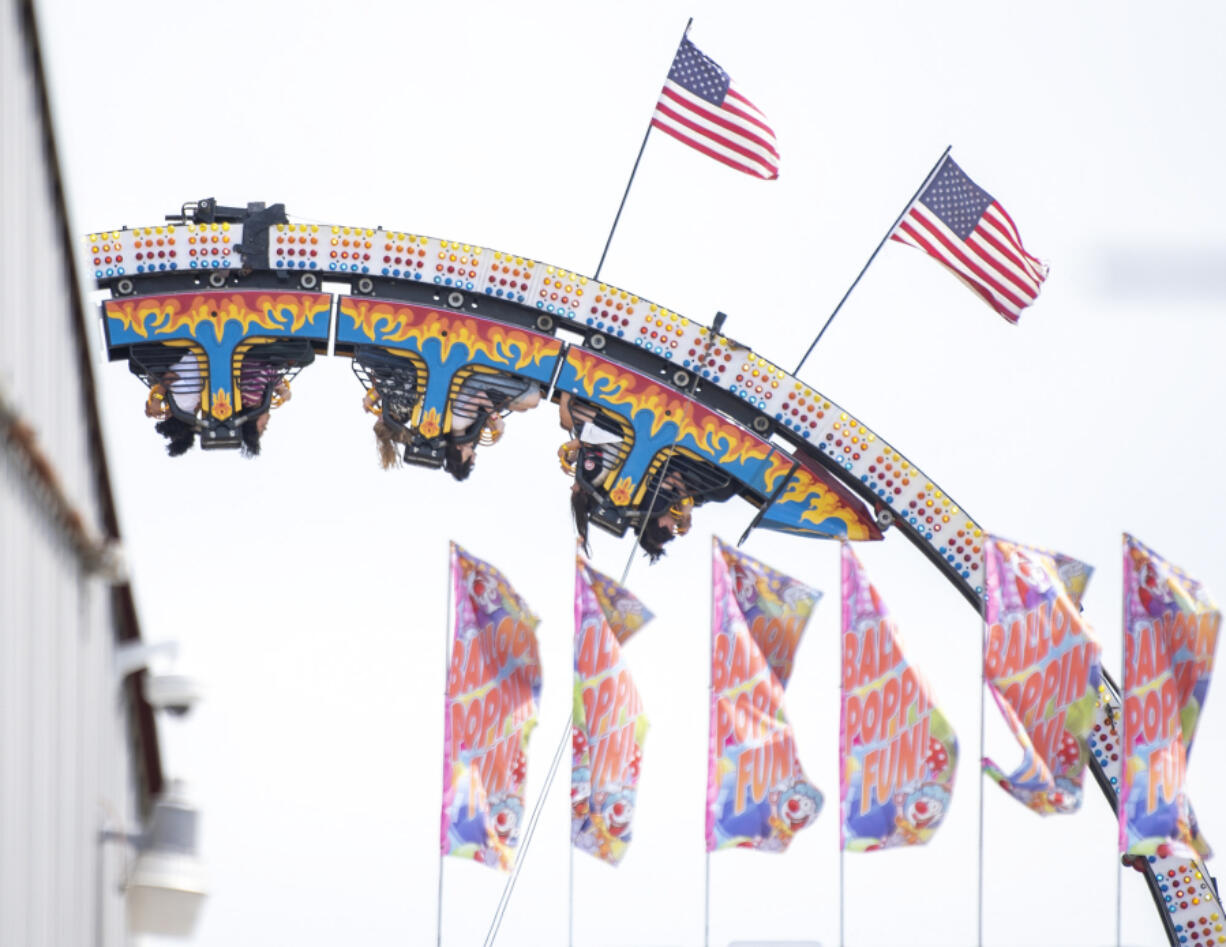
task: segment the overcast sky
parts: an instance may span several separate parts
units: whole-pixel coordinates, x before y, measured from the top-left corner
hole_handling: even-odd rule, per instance
[[[649,141],[602,277],[702,323],[726,311],[725,332],[789,371],[947,143],[965,171],[1004,205],[1051,274],[1038,302],[1014,329],[929,258],[897,243],[884,248],[801,375],[903,452],[991,532],[1076,555],[1098,569],[1084,602],[1113,674],[1120,671],[1120,533],[1126,529],[1224,595],[1221,411],[1226,189],[1222,176],[1225,8],[1213,3],[1103,3],[621,4],[165,2],[42,0],[40,10],[62,163],[77,232],[157,223],[187,200],[284,202],[294,221],[385,227],[465,241],[592,274],[682,29],[725,68],[775,127],[783,166],[778,182],[750,180],[657,133]],[[181,668],[207,680],[210,697],[185,724],[162,728],[169,774],[187,778],[200,805],[212,890],[194,944],[432,944],[436,912],[448,539],[501,567],[539,615],[545,685],[527,778],[533,805],[570,707],[572,537],[554,408],[515,418],[462,486],[439,471],[379,471],[360,386],[343,358],[304,370],[253,462],[225,453],[168,459],[142,408],[146,392],[121,363],[99,366],[111,459],[145,636],[181,641]],[[695,530],[654,567],[636,557],[627,583],[659,617],[625,649],[650,718],[633,843],[618,870],[575,855],[575,944],[702,944],[710,533],[735,542],[754,511],[739,502],[697,511]],[[845,857],[846,943],[973,944],[976,936],[980,622],[972,609],[901,535],[857,550],[962,742],[950,817],[927,848]],[[756,938],[839,941],[837,544],[755,532],[744,550],[824,591],[786,694],[804,766],[828,805],[785,856],[727,851],[710,857],[710,943]],[[990,784],[985,791],[985,943],[1115,943],[1114,818],[1092,782],[1079,815],[1040,819]],[[501,944],[565,944],[569,814],[565,767],[554,788],[502,929]],[[1189,786],[1208,839],[1226,847],[1226,694],[1210,694],[1189,768]],[[504,876],[453,858],[444,866],[443,942],[479,943],[493,914]],[[1123,877],[1123,937],[1130,945],[1166,942],[1141,876]],[[989,702],[986,753],[1010,768],[1021,757]],[[631,542],[594,533],[595,566],[620,576]]]

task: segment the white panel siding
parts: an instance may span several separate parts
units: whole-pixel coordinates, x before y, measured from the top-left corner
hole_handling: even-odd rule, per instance
[[[17,452],[4,447],[0,437],[0,944],[24,947],[91,945],[118,947],[127,943],[120,880],[128,854],[120,843],[98,843],[103,827],[137,831],[138,796],[125,697],[112,673],[116,631],[109,585],[86,573]],[[7,274],[0,282],[0,397],[33,431],[65,494],[94,537],[106,534],[104,512],[110,499],[98,496],[97,464],[89,439],[92,421],[78,366],[83,317],[70,278],[63,269],[62,222],[55,195],[56,170],[49,164],[39,84],[21,20],[26,0],[0,0],[0,252]]]

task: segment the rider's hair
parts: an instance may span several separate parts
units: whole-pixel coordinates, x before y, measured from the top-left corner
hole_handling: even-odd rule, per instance
[[[155,426],[155,430],[167,439],[166,449],[169,456],[174,457],[180,456],[188,451],[194,445],[195,431],[191,425],[176,417],[171,416],[160,420]]]
[[[461,446],[449,437],[444,444],[444,468],[458,481],[464,481],[471,473],[475,460],[475,455],[464,459],[461,452]]]

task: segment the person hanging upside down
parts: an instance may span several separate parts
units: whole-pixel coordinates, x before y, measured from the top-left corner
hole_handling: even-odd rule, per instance
[[[409,428],[414,408],[420,398],[418,369],[412,360],[390,354],[382,349],[361,346],[355,351],[353,361],[354,373],[368,385],[362,401],[364,410],[376,416],[373,426],[380,465],[385,470],[400,466],[400,447],[409,445],[412,440]]]
[[[314,351],[305,340],[285,340],[251,344],[240,357],[237,387],[242,410],[248,412],[241,424],[242,453],[249,458],[259,455],[261,438],[269,422],[272,410],[280,407],[291,399],[292,394],[287,376],[314,361]]]
[[[205,378],[201,365],[204,354],[194,347],[182,347],[152,343],[134,346],[130,358],[130,370],[146,378],[151,387],[145,406],[146,416],[157,420],[155,430],[167,439],[166,450],[171,457],[180,456],[192,447],[195,439],[195,419],[200,411]]]
[[[692,525],[692,510],[705,502],[723,502],[740,493],[741,484],[711,462],[696,456],[682,448],[669,448],[664,461],[648,480],[643,496],[647,509],[641,513],[639,543],[653,564],[664,554],[664,546],[674,538],[688,533]]]
[[[261,405],[267,391],[271,386],[271,397],[269,405],[254,416],[250,416],[241,424],[242,453],[249,458],[259,455],[260,450],[260,440],[270,420],[271,408],[279,407],[293,397],[289,384],[281,375],[276,366],[263,360],[257,355],[249,354],[244,358],[239,380],[239,387],[243,405],[255,404]]]
[[[505,425],[501,412],[510,411],[522,412],[538,406],[542,393],[537,382],[498,372],[474,372],[460,384],[451,407],[451,423],[449,432],[444,436],[444,467],[458,482],[466,479],[473,469],[477,444],[495,444],[504,433]]]
[[[672,470],[665,474],[658,490],[653,482],[649,481],[647,492],[649,504],[645,519],[640,529],[638,540],[640,547],[647,553],[650,563],[655,564],[665,553],[664,546],[676,537],[688,534],[692,525],[692,512],[695,502],[680,471]],[[652,480],[659,479],[657,474]]]
[[[559,402],[560,425],[573,436],[557,450],[562,471],[575,478],[571,488],[571,507],[576,530],[585,555],[591,555],[588,539],[589,522],[593,506],[599,497],[607,495],[607,481],[625,450],[624,439],[616,424],[602,414],[596,406],[573,398],[569,392],[561,392]]]

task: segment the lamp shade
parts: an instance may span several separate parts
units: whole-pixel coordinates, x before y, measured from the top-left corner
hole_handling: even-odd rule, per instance
[[[129,927],[133,932],[169,936],[189,936],[194,929],[206,894],[204,871],[196,852],[196,831],[199,813],[183,796],[181,785],[176,782],[154,806],[147,843],[138,855],[127,884],[127,906]]]

